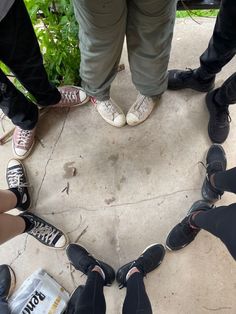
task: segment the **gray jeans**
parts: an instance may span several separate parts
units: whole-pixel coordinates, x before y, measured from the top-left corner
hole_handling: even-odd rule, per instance
[[[100,100],[108,98],[111,83],[115,77],[121,54],[125,35],[127,42],[129,60],[133,83],[141,94],[148,96],[154,96],[163,93],[167,87],[167,69],[169,58],[175,18],[176,6],[176,0],[73,0],[75,13],[79,26],[79,33],[81,56],[80,74],[82,79],[82,85],[86,92],[91,96],[95,96]]]

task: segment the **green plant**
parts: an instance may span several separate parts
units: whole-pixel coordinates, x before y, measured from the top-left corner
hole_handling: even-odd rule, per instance
[[[78,44],[78,25],[75,18],[72,5],[71,0],[24,0],[27,7],[36,32],[43,56],[46,69],[50,80],[57,85],[62,84],[78,84],[79,80],[79,74],[80,54]]]

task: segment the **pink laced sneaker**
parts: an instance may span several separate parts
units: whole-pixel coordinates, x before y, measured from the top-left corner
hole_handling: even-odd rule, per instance
[[[17,126],[16,127],[13,134],[12,144],[12,148],[14,156],[19,159],[23,159],[27,157],[30,153],[34,145],[35,141],[35,136],[36,128],[35,128],[31,130],[24,130]]]
[[[59,87],[58,89],[61,95],[61,99],[57,104],[50,106],[53,107],[61,108],[66,107],[74,107],[82,105],[88,102],[89,101],[89,97],[86,94],[82,88],[74,86],[61,86],[63,87]]]

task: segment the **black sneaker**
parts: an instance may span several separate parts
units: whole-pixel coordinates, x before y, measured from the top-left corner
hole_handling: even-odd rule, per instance
[[[183,71],[175,69],[173,70],[169,70],[168,73],[168,89],[172,90],[176,90],[188,88],[201,92],[207,92],[213,89],[214,87],[215,76],[212,78],[206,80],[202,80],[197,74],[197,69],[191,70],[193,69],[190,69]]]
[[[217,188],[213,187],[210,181],[210,176],[219,171],[225,171],[227,166],[227,161],[225,152],[222,146],[217,144],[213,144],[210,148],[207,154],[206,161],[207,164],[206,169],[206,176],[204,181],[203,184],[201,192],[202,192],[202,197],[206,200],[213,203],[219,200],[224,193],[224,192],[217,189]]]
[[[167,238],[166,243],[166,247],[170,250],[178,250],[183,248],[192,242],[200,231],[200,229],[195,229],[190,226],[190,218],[192,213],[198,211],[206,211],[212,208],[212,206],[205,201],[201,200],[194,203],[189,210],[186,217],[178,224],[172,229]]]
[[[128,273],[131,268],[135,267],[140,271],[143,276],[157,268],[160,265],[164,258],[165,254],[165,248],[160,244],[153,244],[145,249],[138,259],[135,260],[130,262],[119,268],[116,275],[116,279],[119,285],[120,289],[126,286],[127,284],[127,280],[126,278]]]
[[[210,92],[206,95],[206,103],[210,116],[209,122],[208,125],[208,133],[210,138],[213,143],[218,143],[220,144],[224,142],[227,138],[229,133],[230,127],[231,118],[229,114],[228,106],[220,106],[215,102],[214,98],[219,89],[217,89]]]
[[[13,291],[15,287],[16,279],[15,281],[15,276],[14,272],[10,266],[6,265],[0,265],[0,301],[6,301]]]
[[[21,196],[21,202],[17,205],[17,209],[22,210],[20,211],[25,211],[29,209],[31,201],[29,193],[28,188],[29,185],[27,181],[27,177],[25,169],[23,165],[20,161],[15,159],[11,159],[8,163],[6,171],[6,178],[9,189],[17,189],[19,193]]]
[[[78,270],[87,275],[89,271],[90,271],[96,266],[98,266],[103,270],[104,274],[104,281],[105,285],[110,286],[114,280],[115,278],[115,272],[112,267],[105,263],[99,260],[94,258],[85,248],[77,244],[69,244],[66,250],[67,256],[72,265]]]
[[[54,226],[50,224],[41,218],[29,212],[27,212],[20,214],[21,217],[25,217],[32,225],[31,229],[25,232],[32,236],[43,244],[51,248],[58,249],[64,249],[67,244],[67,238],[65,234],[60,230]]]

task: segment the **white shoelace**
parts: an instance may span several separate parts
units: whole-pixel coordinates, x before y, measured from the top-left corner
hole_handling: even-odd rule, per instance
[[[113,114],[117,113],[117,111],[114,107],[112,103],[111,104],[110,100],[107,100],[103,101],[97,101],[98,103],[102,103],[104,106],[105,111],[109,114]]]
[[[137,100],[137,104],[134,106],[134,110],[137,111],[139,111],[141,113],[146,113],[144,112],[148,111],[148,106],[147,101],[149,101],[149,97],[141,95],[140,96]]]
[[[32,131],[30,130],[26,130],[20,129],[18,133],[17,140],[17,144],[23,146],[23,147],[27,147],[28,143],[31,141],[32,137]]]
[[[24,187],[28,187],[29,185],[25,180],[24,174],[21,168],[19,167],[20,168],[16,168],[9,170],[8,169],[7,175],[9,188],[15,188]]]
[[[61,92],[62,99],[61,100],[62,103],[74,103],[77,99],[78,96],[76,95],[80,92]]]
[[[29,233],[33,236],[39,239],[45,243],[51,245],[56,237],[59,233],[59,231],[53,227],[45,224],[46,223],[40,222],[35,222],[35,226],[31,229]]]

